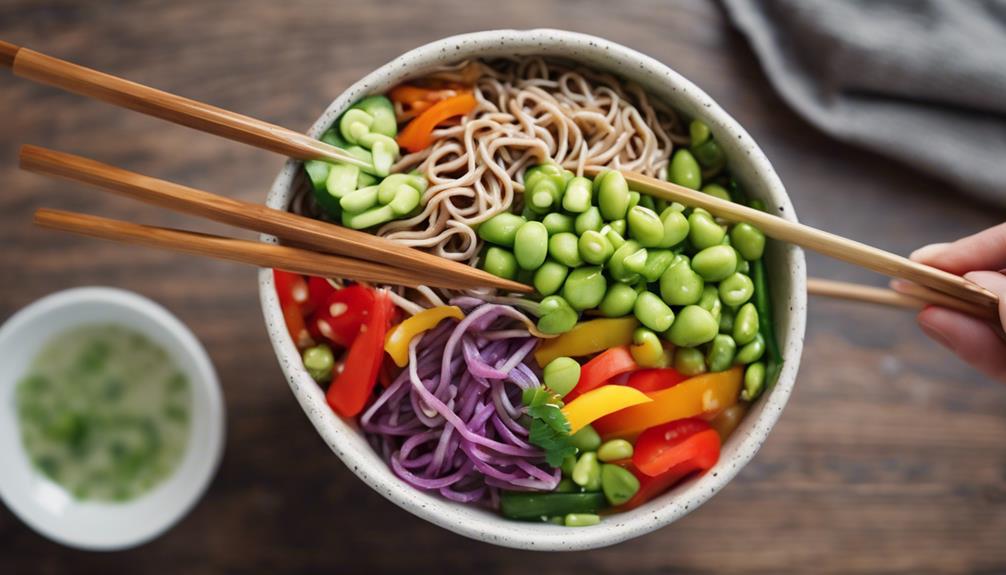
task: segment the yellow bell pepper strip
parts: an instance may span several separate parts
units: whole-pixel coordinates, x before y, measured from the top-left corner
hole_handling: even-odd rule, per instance
[[[588,424],[605,416],[624,409],[654,401],[642,392],[628,386],[612,385],[605,385],[593,390],[586,392],[564,406],[561,410],[570,426],[570,434],[574,434]]]
[[[604,439],[619,438],[633,440],[645,429],[679,419],[699,416],[728,408],[737,402],[742,382],[743,368],[739,366],[726,371],[705,374],[691,378],[672,387],[647,394],[652,402],[622,410],[602,418],[593,423],[595,429]]]
[[[609,319],[597,319],[579,323],[570,330],[557,337],[544,341],[535,352],[535,359],[542,368],[555,358],[564,356],[573,357],[585,356],[603,351],[614,347],[633,343],[633,332],[640,324],[634,316],[629,317]]]
[[[405,367],[408,362],[408,347],[413,338],[433,328],[443,320],[448,318],[463,319],[464,315],[460,308],[456,306],[440,306],[427,309],[412,316],[393,327],[388,333],[385,343],[385,350],[399,367]]]

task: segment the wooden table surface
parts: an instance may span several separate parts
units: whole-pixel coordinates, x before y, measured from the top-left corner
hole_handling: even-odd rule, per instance
[[[162,303],[188,324],[205,344],[221,376],[227,407],[227,448],[213,485],[198,506],[164,537],[129,552],[98,554],[66,549],[34,533],[6,509],[0,510],[0,573],[298,572],[524,573],[528,572],[631,573],[1006,573],[1006,389],[974,372],[920,334],[910,313],[814,299],[798,384],[787,410],[761,452],[737,479],[704,507],[668,528],[625,544],[589,553],[540,555],[479,544],[425,523],[383,499],[348,472],[317,435],[290,394],[273,356],[260,316],[254,269],[83,239],[34,229],[29,221],[35,207],[51,206],[165,225],[183,225],[184,218],[17,170],[17,148],[25,142],[86,155],[137,171],[253,201],[262,201],[282,158],[0,74],[0,320],[45,294],[74,286],[98,284],[129,288]],[[794,115],[771,89],[747,45],[716,4],[700,1],[589,2],[533,0],[507,1],[505,13],[463,0],[410,2],[271,0],[240,2],[76,2],[69,0],[5,0],[0,6],[0,38],[297,129],[305,129],[333,97],[361,75],[410,48],[450,34],[489,28],[557,27],[601,35],[663,60],[706,90],[756,138],[785,182],[802,221],[904,254],[923,243],[953,239],[1004,220],[1002,208],[976,203],[935,179],[832,140]],[[884,279],[810,254],[809,267],[814,275],[883,285]]]

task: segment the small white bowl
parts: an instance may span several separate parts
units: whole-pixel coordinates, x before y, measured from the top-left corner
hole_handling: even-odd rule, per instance
[[[508,520],[495,513],[419,491],[399,479],[372,448],[354,423],[338,418],[326,404],[323,391],[305,371],[296,348],[287,333],[269,269],[259,273],[260,297],[270,339],[292,390],[310,420],[333,451],[362,481],[407,511],[467,537],[507,547],[538,550],[577,550],[601,547],[643,535],[680,518],[698,507],[724,486],[751,460],[776,422],[793,388],[801,355],[806,317],[806,273],[803,252],[794,246],[773,241],[767,246],[768,273],[772,288],[776,329],[785,363],[776,385],[756,402],[740,426],[723,447],[719,462],[713,469],[634,510],[609,516],[596,526],[576,528]],[[446,38],[409,51],[364,77],[335,99],[308,133],[317,138],[353,103],[365,95],[383,92],[402,81],[422,75],[437,66],[471,58],[540,55],[577,61],[588,67],[608,71],[635,82],[688,117],[703,119],[725,152],[732,171],[752,197],[762,199],[771,212],[795,222],[794,208],[770,163],[745,130],[698,87],[665,65],[638,52],[600,38],[556,29],[484,31]],[[275,181],[266,203],[273,208],[287,209],[295,186],[303,181],[301,162],[288,161]]]
[[[138,294],[114,288],[86,287],[67,290],[46,296],[16,313],[0,329],[0,499],[28,525],[46,537],[65,545],[82,549],[107,551],[130,548],[155,538],[183,517],[195,504],[207,488],[220,461],[224,436],[224,414],[222,397],[216,373],[204,349],[189,329],[163,307]],[[53,337],[76,326],[95,323],[120,325],[143,334],[164,348],[190,381],[192,392],[191,429],[186,452],[173,473],[150,491],[131,501],[120,503],[78,501],[32,466],[21,442],[15,403],[15,389],[39,350]]]

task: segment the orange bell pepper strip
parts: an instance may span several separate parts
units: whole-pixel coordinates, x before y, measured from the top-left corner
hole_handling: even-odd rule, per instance
[[[637,390],[626,386],[612,385],[605,385],[584,394],[563,406],[561,410],[570,426],[570,434],[575,433],[592,422],[604,416],[634,406],[647,403],[652,401],[647,395]]]
[[[579,323],[570,330],[557,337],[543,341],[534,353],[538,365],[544,367],[555,358],[564,356],[577,357],[594,354],[617,346],[631,344],[633,340],[633,332],[640,324],[634,316],[611,319],[597,319]]]
[[[457,95],[458,91],[453,89],[437,89],[425,88],[408,84],[401,84],[389,91],[387,95],[394,102],[398,102],[410,106],[414,106],[419,103],[423,103],[432,104],[450,97]]]
[[[623,345],[607,350],[596,356],[581,367],[581,372],[576,386],[567,395],[565,399],[568,402],[585,393],[602,386],[616,376],[637,370],[639,367],[629,350],[629,346]]]
[[[654,401],[616,412],[594,422],[594,428],[605,439],[615,438],[634,439],[646,429],[671,421],[719,411],[735,404],[738,400],[742,382],[743,367],[738,366],[722,372],[709,373],[694,377],[667,389],[646,394]]]
[[[427,109],[405,126],[396,138],[400,146],[410,152],[416,152],[424,149],[432,143],[432,133],[438,124],[452,117],[466,115],[476,108],[476,99],[470,91],[465,91],[455,96],[447,98],[438,102]]]

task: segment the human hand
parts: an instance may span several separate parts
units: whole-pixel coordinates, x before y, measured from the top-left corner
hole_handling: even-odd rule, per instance
[[[1003,335],[1006,325],[1006,248],[1006,224],[1001,224],[976,234],[962,238],[954,242],[933,244],[921,248],[912,253],[911,259],[960,275],[998,295],[1000,325],[943,307],[929,306],[919,313],[917,320],[922,330],[931,338],[951,350],[963,360],[984,373],[1006,383],[1006,340]],[[897,290],[897,282],[892,285]]]

